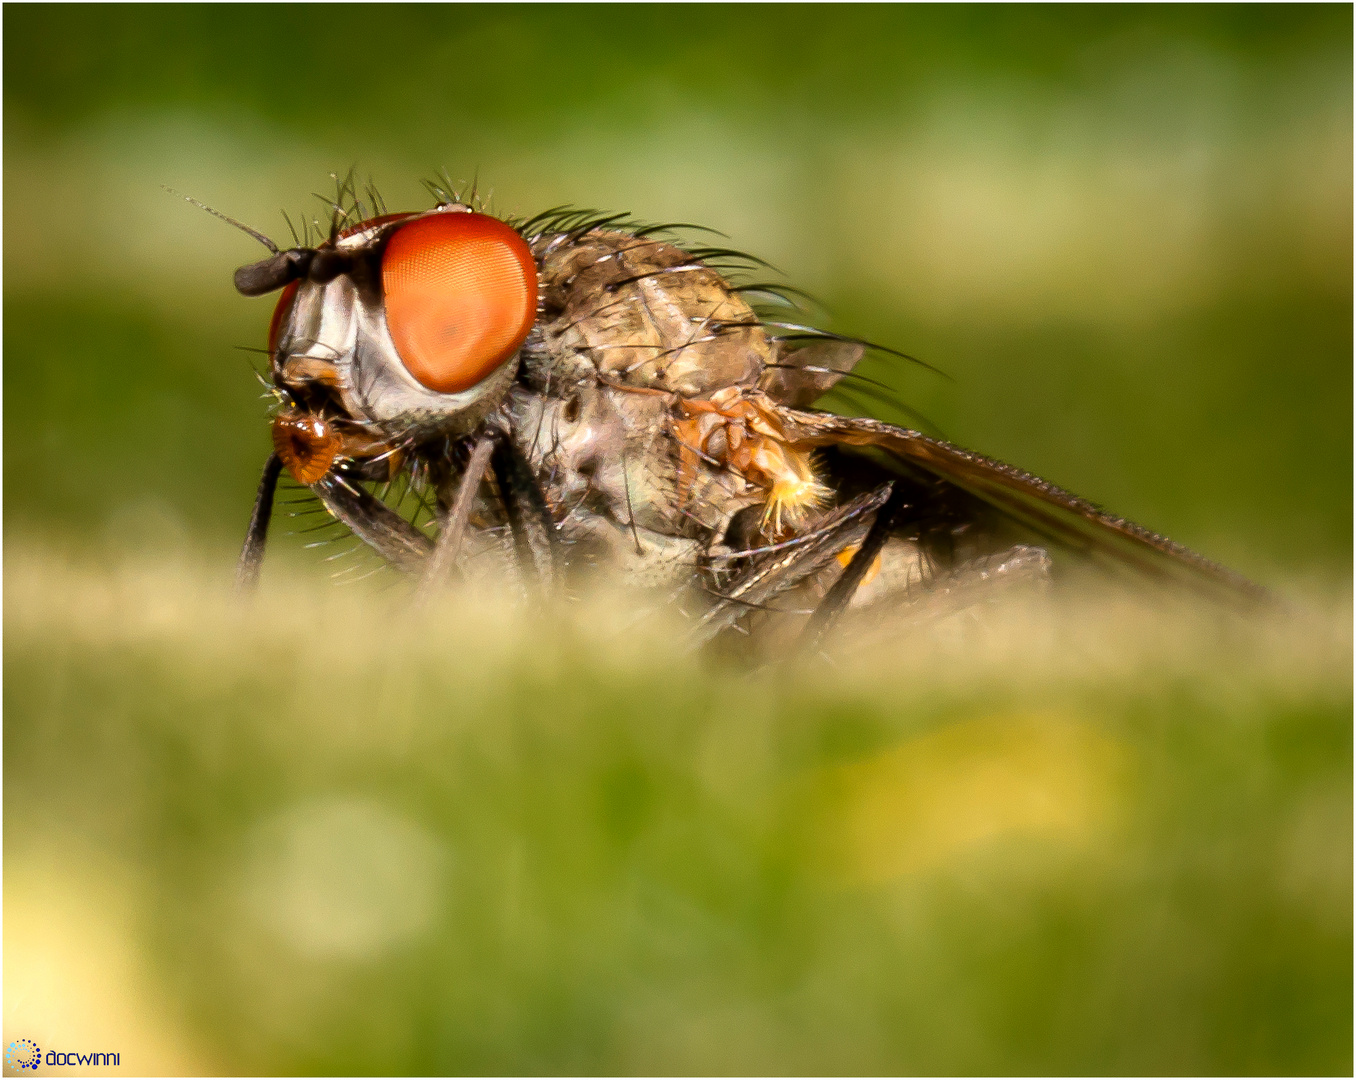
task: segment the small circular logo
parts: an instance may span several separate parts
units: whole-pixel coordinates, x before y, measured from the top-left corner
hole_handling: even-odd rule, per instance
[[[41,1060],[41,1052],[39,1046],[31,1040],[22,1039],[11,1042],[8,1046],[6,1052],[6,1065],[15,1069],[22,1069],[27,1068],[36,1070]]]

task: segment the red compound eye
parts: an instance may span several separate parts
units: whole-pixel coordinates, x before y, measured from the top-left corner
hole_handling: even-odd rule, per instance
[[[395,345],[409,373],[425,387],[440,393],[458,393],[475,386],[518,350],[535,320],[537,303],[537,269],[527,244],[516,231],[495,218],[475,213],[447,212],[422,217],[396,230],[383,253],[382,272],[386,318]]]
[[[280,296],[272,316],[268,333],[268,347],[270,355],[275,354],[279,345],[282,329],[285,322],[290,315],[293,302],[299,283],[294,281],[285,287]]]

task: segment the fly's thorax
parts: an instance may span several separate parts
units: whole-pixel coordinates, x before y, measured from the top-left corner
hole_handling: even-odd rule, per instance
[[[541,238],[534,247],[540,263],[542,307],[533,363],[571,382],[586,370],[625,384],[696,397],[729,385],[754,385],[774,356],[774,349],[753,311],[718,273],[671,244],[623,233],[595,231],[578,240],[559,235]]]
[[[731,388],[713,395],[715,401],[693,404],[692,400],[639,388],[627,388],[591,381],[545,393],[521,385],[511,393],[510,427],[526,459],[531,463],[564,536],[574,544],[589,542],[608,553],[608,562],[632,564],[636,547],[651,553],[670,550],[675,541],[694,554],[708,554],[724,544],[732,522],[743,511],[753,511],[753,528],[745,548],[803,524],[809,515],[786,511],[776,518],[775,478],[766,472],[767,438],[749,429],[741,444],[734,433],[745,428],[749,403]],[[809,462],[809,458],[788,448],[776,460]],[[707,420],[704,437],[693,435],[692,417]]]
[[[626,233],[594,231],[581,237],[559,234],[539,239],[533,248],[540,262],[541,316],[526,349],[528,382],[548,396],[568,397],[561,387],[603,382],[614,408],[626,416],[655,412],[650,430],[663,431],[666,444],[647,455],[667,465],[666,483],[652,500],[631,485],[631,501],[665,509],[669,533],[702,536],[718,543],[735,515],[751,507],[762,507],[764,538],[778,538],[801,527],[828,499],[809,452],[788,446],[769,425],[776,402],[755,388],[792,366],[739,293],[719,274],[676,246]],[[819,396],[821,376],[793,371],[769,384],[788,395]],[[815,369],[840,358],[806,354]],[[610,472],[617,473],[619,454],[610,454]]]
[[[571,573],[586,576],[594,570],[606,574],[609,583],[640,587],[672,587],[685,581],[709,545],[710,535],[685,514],[677,497],[676,459],[671,441],[666,435],[667,401],[663,395],[631,393],[592,380],[546,395],[521,385],[511,392],[508,404],[511,435],[536,474],[563,540],[569,545]]]
[[[532,464],[549,502],[563,519],[576,510],[581,515],[600,515],[628,530],[633,526],[670,537],[688,532],[677,499],[677,463],[673,444],[667,435],[667,401],[660,395],[631,393],[595,383],[580,383],[557,394],[542,394],[520,386],[510,396],[510,427],[525,458]]]

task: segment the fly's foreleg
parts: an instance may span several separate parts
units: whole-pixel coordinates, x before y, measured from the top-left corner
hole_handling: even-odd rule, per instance
[[[479,437],[472,450],[471,456],[453,500],[441,524],[437,542],[425,565],[417,593],[416,603],[423,604],[445,583],[452,569],[458,562],[462,551],[466,530],[476,497],[487,470],[497,437],[489,431]]]
[[[277,482],[282,468],[282,461],[277,453],[272,453],[266,462],[260,481],[245,541],[238,561],[235,578],[236,593],[247,593],[256,587],[265,550]]]
[[[525,570],[531,568],[544,589],[552,589],[559,575],[560,547],[557,528],[541,487],[533,470],[511,439],[502,439],[495,442],[491,462],[519,559]]]
[[[390,563],[403,571],[412,573],[423,568],[433,545],[426,535],[359,485],[334,472],[330,473],[310,487],[329,512]]]

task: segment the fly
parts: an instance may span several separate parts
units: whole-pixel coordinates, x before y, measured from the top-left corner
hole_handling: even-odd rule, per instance
[[[526,219],[501,219],[436,183],[432,209],[388,214],[373,191],[364,205],[350,179],[340,184],[327,237],[302,236],[287,250],[242,225],[271,251],[268,258],[235,271],[235,287],[247,297],[279,292],[268,339],[273,452],[266,463],[236,575],[241,589],[255,584],[265,547],[276,484],[284,469],[317,496],[327,512],[390,564],[415,576],[423,599],[476,559],[547,588],[570,587],[593,570],[636,586],[667,589],[691,615],[694,643],[758,626],[772,618],[797,618],[802,646],[814,646],[848,607],[911,603],[942,591],[1049,577],[1056,563],[1072,556],[1225,598],[1259,599],[1265,592],[1222,566],[1031,474],[906,427],[815,410],[812,404],[842,379],[850,379],[869,343],[780,318],[755,302],[778,286],[739,283],[761,264],[732,249],[680,240],[684,226],[640,226],[627,217],[556,208]],[[427,493],[437,527],[433,538],[378,496],[397,481]]]

